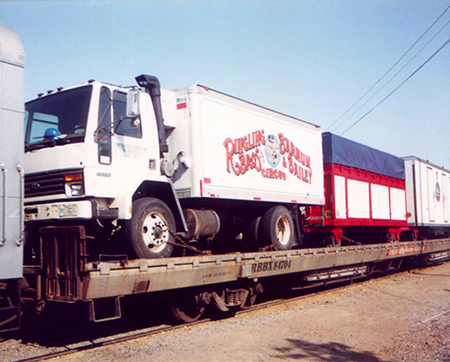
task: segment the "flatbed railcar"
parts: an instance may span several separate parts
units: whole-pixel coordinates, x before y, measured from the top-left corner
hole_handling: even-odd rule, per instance
[[[175,292],[168,297],[175,317],[185,323],[199,319],[206,308],[211,307],[225,312],[247,307],[253,304],[258,294],[263,292],[265,283],[273,277],[287,276],[293,286],[297,283],[327,282],[339,279],[369,276],[376,271],[385,272],[398,267],[406,260],[421,260],[427,262],[448,260],[450,256],[450,239],[413,241],[378,244],[306,249],[194,256],[160,259],[144,259],[128,260],[126,256],[89,262],[85,257],[86,244],[93,241],[87,238],[82,227],[71,229],[69,237],[67,228],[47,227],[41,230],[44,257],[39,265],[25,267],[24,273],[27,279],[36,281],[28,289],[34,292],[34,300],[49,303],[88,304],[89,320],[96,322],[121,318],[121,298],[133,295],[164,292]],[[103,309],[107,304],[110,314],[98,313],[99,304]]]
[[[24,53],[21,41],[16,33],[10,28],[0,24],[0,331],[17,330],[20,325],[20,281],[22,277],[23,253],[23,191],[23,145],[21,141],[23,137],[24,95]]]

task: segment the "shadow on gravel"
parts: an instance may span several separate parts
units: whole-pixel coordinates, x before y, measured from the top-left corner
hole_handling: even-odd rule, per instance
[[[286,347],[279,347],[273,348],[280,354],[273,355],[272,357],[277,360],[285,359],[292,360],[299,360],[303,359],[309,361],[314,360],[328,362],[388,362],[388,361],[377,358],[371,351],[358,351],[352,350],[352,347],[339,343],[334,342],[318,344],[296,339],[285,339],[290,345]]]

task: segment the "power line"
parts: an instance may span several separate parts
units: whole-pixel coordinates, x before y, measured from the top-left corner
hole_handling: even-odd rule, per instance
[[[347,120],[351,118],[357,113],[377,95],[394,79],[426,48],[450,23],[450,20],[424,45],[406,64],[405,64],[385,83],[367,100],[349,116],[345,119]]]
[[[411,50],[429,31],[442,17],[450,8],[450,4],[431,25],[427,29],[410,47],[384,74],[357,100],[353,105],[349,108],[338,118],[328,127],[328,131],[352,109],[383,79]]]
[[[418,72],[433,58],[443,49],[450,43],[450,37],[438,50],[423,63],[398,86],[378,103],[371,109],[340,134],[341,136],[345,133],[367,116],[380,105],[399,89],[402,86]]]

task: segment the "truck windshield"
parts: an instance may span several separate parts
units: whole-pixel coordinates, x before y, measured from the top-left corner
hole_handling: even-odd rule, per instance
[[[71,143],[84,142],[87,118],[92,91],[92,85],[79,88],[60,92],[28,102],[25,106],[25,125],[26,129],[25,138],[25,150],[29,151],[33,149],[65,144]]]

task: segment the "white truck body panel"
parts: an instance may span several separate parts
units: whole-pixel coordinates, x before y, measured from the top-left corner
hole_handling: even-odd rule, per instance
[[[339,176],[335,176],[336,208],[336,218],[345,218],[346,212],[348,213],[348,218],[352,218],[390,220],[404,220],[406,215],[405,196],[404,190],[366,182],[357,180],[347,179],[347,190],[345,187],[345,178]]]
[[[391,219],[394,220],[405,220],[406,210],[405,199],[406,195],[404,190],[393,188],[391,186],[390,191],[390,195],[391,215]]]
[[[346,203],[347,205],[346,196],[346,180],[344,177],[340,176],[334,176],[335,188],[335,206],[336,204],[335,210],[336,218],[341,219],[346,219],[347,217],[347,208]]]
[[[408,191],[407,198],[408,224],[411,226],[424,227],[435,227],[450,226],[449,218],[450,210],[449,196],[450,184],[450,171],[432,164],[428,161],[422,160],[416,157],[405,157],[406,187]]]
[[[369,183],[350,179],[348,179],[347,182],[348,196],[348,218],[370,218],[369,188]]]
[[[176,92],[178,114],[176,128],[168,139],[172,159],[185,160],[185,166],[178,164],[174,185],[180,197],[235,199],[295,203],[310,205],[322,205],[324,200],[321,131],[318,127],[299,120],[197,85]]]
[[[371,192],[372,214],[373,219],[390,219],[390,215],[389,204],[390,206],[389,197],[389,187],[375,184],[370,184]]]
[[[24,53],[21,41],[15,32],[9,28],[0,24],[0,279],[20,278],[22,274],[22,259],[23,247],[22,242],[23,234],[23,184],[22,180],[23,154],[24,92]]]

